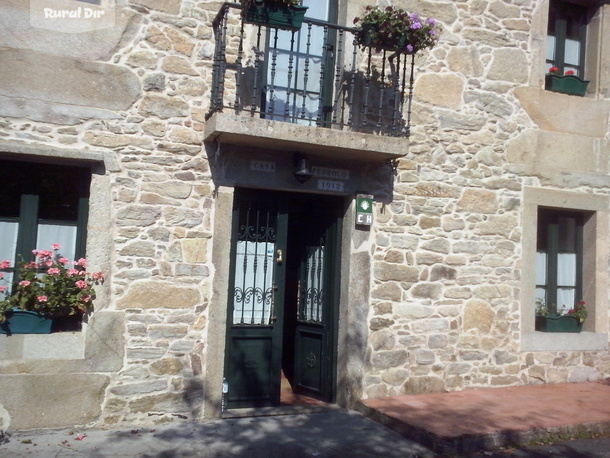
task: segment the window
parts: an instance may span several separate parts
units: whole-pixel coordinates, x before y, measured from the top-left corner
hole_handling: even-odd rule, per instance
[[[589,16],[588,8],[579,4],[556,0],[550,0],[546,50],[546,70],[552,67],[558,67],[559,74],[563,75],[567,71],[572,70],[576,76],[584,78],[585,45],[587,24]]]
[[[309,27],[305,22],[300,31],[295,34],[295,41],[293,42],[292,32],[283,30],[271,31],[268,46],[267,90],[265,92],[264,109],[269,113],[265,116],[270,119],[299,121],[307,124],[316,117],[321,103],[328,107],[333,101],[327,100],[332,91],[332,77],[327,76],[322,79],[322,73],[329,72],[332,76],[333,66],[330,56],[325,59],[325,47],[333,48],[331,44],[335,38],[335,31],[319,26]],[[302,5],[308,7],[306,18],[329,22],[334,21],[337,13],[335,3],[328,0],[303,0]]]
[[[608,348],[608,293],[609,289],[608,260],[610,249],[608,230],[610,226],[610,198],[605,195],[529,187],[524,188],[523,208],[522,261],[520,303],[521,318],[520,327],[520,351],[570,351],[603,350]],[[550,306],[553,302],[561,308],[564,301],[581,300],[585,301],[589,314],[580,333],[568,333],[559,338],[556,333],[539,332],[535,331],[536,298],[546,298]]]
[[[573,307],[582,297],[583,228],[583,213],[546,209],[540,209],[538,215],[536,258],[536,299],[541,299],[547,306],[551,313],[564,312]]]
[[[12,266],[22,261],[33,260],[32,249],[50,249],[53,243],[59,243],[62,247],[60,251],[63,256],[69,259],[77,259],[85,256],[85,246],[89,188],[91,173],[89,168],[0,160],[0,182],[3,186],[3,194],[0,200],[0,260],[9,260]],[[13,269],[8,269],[4,277],[10,284],[13,280]]]

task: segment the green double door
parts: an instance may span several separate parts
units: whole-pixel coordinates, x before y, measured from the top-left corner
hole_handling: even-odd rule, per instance
[[[283,374],[295,392],[329,402],[334,402],[336,347],[336,326],[339,291],[339,241],[342,199],[334,196],[319,196],[236,189],[234,200],[225,365],[225,377],[228,383],[227,408],[280,406],[280,382]]]

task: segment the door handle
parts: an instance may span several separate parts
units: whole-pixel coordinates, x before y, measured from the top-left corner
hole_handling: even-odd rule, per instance
[[[277,256],[276,260],[277,264],[282,264],[283,260],[283,251],[280,249],[278,249],[276,253],[277,255]]]
[[[270,325],[274,324],[277,320],[277,317],[275,313],[275,292],[277,292],[279,288],[275,282],[272,286],[271,299],[271,307],[270,312],[269,323]]]
[[[297,296],[296,300],[297,308],[297,320],[301,320],[301,282],[300,278],[297,282]]]

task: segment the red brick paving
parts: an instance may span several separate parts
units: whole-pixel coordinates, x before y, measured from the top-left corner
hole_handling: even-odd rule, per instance
[[[400,422],[429,432],[441,438],[453,438],[465,435],[482,435],[490,433],[506,431],[524,431],[574,425],[602,423],[610,427],[610,379],[605,381],[561,384],[552,384],[466,390],[458,392],[436,393],[417,395],[408,395],[377,399],[361,400],[362,404]]]

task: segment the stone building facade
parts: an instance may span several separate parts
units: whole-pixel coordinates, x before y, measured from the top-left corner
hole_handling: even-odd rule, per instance
[[[610,5],[596,1],[575,1],[588,10],[584,70],[590,85],[584,98],[544,90],[550,0],[412,0],[335,2],[335,23],[348,28],[367,3],[391,4],[438,20],[444,29],[439,45],[416,56],[410,138],[341,130],[211,110],[217,42],[212,25],[224,2],[203,0],[105,0],[95,3],[72,0],[52,1],[56,17],[47,17],[40,1],[7,0],[0,7],[0,61],[0,166],[26,168],[31,164],[84,168],[90,176],[86,245],[88,264],[106,273],[106,283],[99,289],[94,311],[81,332],[0,336],[0,428],[22,429],[74,425],[133,425],[221,417],[230,337],[230,283],[234,281],[236,209],[249,189],[265,190],[278,205],[289,195],[288,214],[307,230],[336,207],[332,321],[326,349],[329,353],[324,399],[349,409],[359,399],[411,393],[602,379],[610,374],[608,297],[610,181]],[[541,210],[579,214],[583,231],[578,294],[590,311],[582,333],[539,333],[534,325]],[[294,150],[306,154],[320,175],[304,184],[294,180]],[[355,225],[357,194],[373,195],[373,225]],[[235,69],[237,52],[230,41],[225,50],[229,73]],[[74,11],[75,5],[98,16],[58,17],[60,11]],[[225,93],[238,93],[234,78],[225,78]],[[340,180],[324,180],[324,173],[339,173]]]

